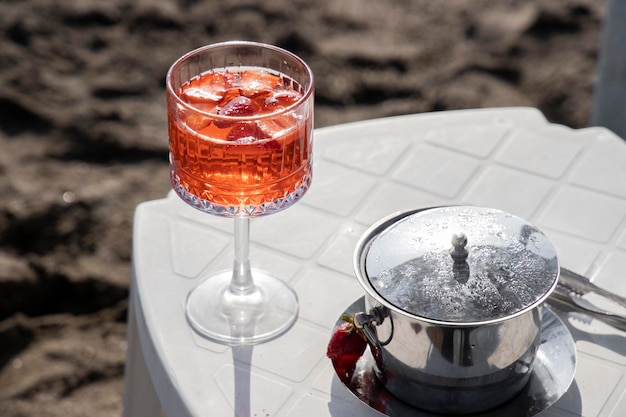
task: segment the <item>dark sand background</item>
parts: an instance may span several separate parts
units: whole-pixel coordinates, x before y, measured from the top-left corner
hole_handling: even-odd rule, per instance
[[[118,416],[121,411],[133,209],[139,202],[163,197],[169,191],[164,77],[170,64],[185,52],[208,43],[233,39],[255,40],[280,45],[302,56],[312,67],[317,77],[316,126],[409,113],[498,106],[536,106],[553,122],[577,128],[588,125],[604,6],[601,0],[264,0],[212,1],[206,0],[0,0],[0,417],[37,416]]]

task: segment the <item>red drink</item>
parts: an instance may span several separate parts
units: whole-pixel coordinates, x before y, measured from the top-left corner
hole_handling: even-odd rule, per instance
[[[311,181],[311,165],[314,83],[312,71],[301,58],[276,46],[244,41],[231,41],[204,46],[182,56],[170,68],[166,77],[170,147],[170,170],[173,189],[188,204],[207,213],[234,217],[234,261],[232,270],[217,272],[202,282],[189,293],[185,308],[188,321],[195,331],[206,337],[233,345],[261,342],[276,337],[291,327],[298,316],[298,302],[296,294],[283,281],[264,271],[251,268],[249,257],[249,217],[269,214],[289,207],[300,199],[308,189]]]
[[[172,187],[186,202],[201,210],[228,216],[268,214],[290,206],[305,193],[311,183],[311,159],[313,111],[312,95],[303,98],[305,91],[298,83],[282,74],[270,72],[266,69],[250,67],[233,67],[204,73],[182,84],[174,96],[168,96],[168,112]]]

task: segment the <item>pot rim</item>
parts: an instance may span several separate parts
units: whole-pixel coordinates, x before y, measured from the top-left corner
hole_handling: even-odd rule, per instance
[[[549,289],[539,298],[531,304],[511,314],[505,316],[487,320],[463,322],[438,320],[414,314],[406,311],[394,305],[381,296],[373,287],[367,276],[365,269],[365,262],[369,248],[373,241],[373,237],[400,220],[416,213],[438,208],[462,206],[460,205],[442,205],[438,206],[431,206],[395,212],[384,217],[369,227],[361,236],[357,242],[353,256],[353,268],[360,285],[365,290],[366,294],[383,306],[402,316],[440,326],[464,328],[498,324],[520,316],[541,306],[554,290],[558,283],[558,278],[560,274],[560,264],[558,258],[556,259],[557,265],[557,274]]]

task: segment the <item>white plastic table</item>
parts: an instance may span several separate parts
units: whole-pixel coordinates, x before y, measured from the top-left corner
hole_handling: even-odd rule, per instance
[[[204,214],[185,205],[175,195],[138,205],[135,216],[133,257],[124,412],[124,416],[143,417],[159,415],[162,411],[169,417],[244,416],[267,417],[273,416],[325,417],[381,416],[358,400],[341,384],[324,352],[334,322],[351,303],[363,295],[351,268],[355,243],[368,226],[392,212],[442,204],[471,204],[503,209],[538,225],[554,242],[563,266],[590,277],[594,282],[626,297],[626,143],[605,128],[572,129],[548,123],[538,111],[527,107],[443,112],[379,119],[324,128],[315,131],[314,184],[302,201],[281,213],[251,221],[251,253],[253,266],[271,270],[288,282],[298,294],[301,309],[296,324],[284,335],[262,345],[231,347],[207,341],[193,332],[185,320],[184,306],[186,295],[209,271],[232,267],[232,220]],[[539,415],[554,417],[623,417],[626,413],[626,334],[583,316],[563,316],[575,340],[578,358],[574,383],[560,401]]]

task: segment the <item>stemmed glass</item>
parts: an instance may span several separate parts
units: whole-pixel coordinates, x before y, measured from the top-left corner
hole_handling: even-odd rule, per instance
[[[312,178],[312,141],[314,88],[312,71],[299,57],[278,47],[252,42],[234,41],[209,45],[190,52],[178,59],[169,70],[166,79],[167,92],[171,183],[178,196],[190,206],[210,214],[234,218],[234,265],[232,270],[218,272],[204,280],[190,292],[186,304],[187,320],[197,332],[212,339],[231,344],[258,343],[278,336],[292,325],[298,315],[298,302],[295,292],[281,280],[264,271],[251,269],[249,259],[249,218],[268,215],[290,207],[306,193]]]

